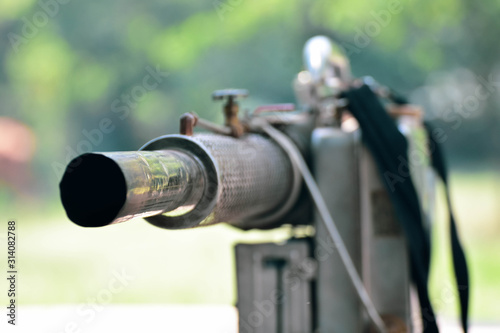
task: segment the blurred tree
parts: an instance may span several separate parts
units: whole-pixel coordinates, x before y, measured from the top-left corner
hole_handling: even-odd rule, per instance
[[[500,25],[497,19],[500,9],[499,3],[452,0],[327,1],[273,0],[262,2],[235,0],[217,0],[207,3],[191,1],[121,1],[105,0],[92,3],[56,0],[5,0],[0,3],[0,98],[2,113],[31,125],[39,142],[34,164],[45,192],[54,194],[61,167],[75,154],[86,150],[135,149],[152,137],[177,130],[177,119],[182,112],[194,110],[204,117],[221,120],[219,106],[210,101],[210,91],[223,87],[244,87],[250,89],[251,97],[244,105],[252,107],[260,103],[294,101],[291,81],[301,66],[302,47],[306,39],[315,34],[331,35],[347,49],[355,75],[371,75],[381,82],[408,94],[420,86],[429,84],[428,78],[431,73],[445,73],[464,67],[476,76],[486,78],[498,72],[496,33]],[[463,120],[468,125],[450,133],[449,145],[455,156],[465,159],[470,153],[482,151],[477,157],[491,158],[490,150],[499,142],[498,86],[480,116]],[[146,89],[144,81],[156,69],[169,74],[153,89]],[[102,119],[110,119],[112,132],[101,131]],[[443,126],[450,126],[449,122],[442,120]]]

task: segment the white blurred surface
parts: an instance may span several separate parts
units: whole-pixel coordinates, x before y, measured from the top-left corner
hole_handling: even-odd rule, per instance
[[[234,307],[221,305],[113,305],[104,305],[101,309],[95,311],[93,316],[79,312],[81,305],[29,306],[23,306],[18,309],[18,323],[15,327],[7,324],[6,318],[2,318],[2,322],[0,326],[2,332],[43,333],[88,333],[133,332],[206,333],[237,333],[237,312]],[[494,324],[476,324],[471,325],[470,333],[500,333],[500,323]],[[439,319],[441,332],[448,333],[462,332],[460,328],[453,320]]]
[[[40,306],[27,306],[18,308],[18,325],[8,327],[6,332],[41,333],[100,333],[139,332],[162,332],[189,333],[193,332],[214,333],[235,333],[237,328],[237,316],[235,308],[228,306],[159,305],[113,305],[103,306],[92,319],[89,315],[82,315],[78,311],[82,305]],[[6,326],[6,321],[3,317],[2,323],[1,328]],[[0,328],[0,333],[5,331]]]

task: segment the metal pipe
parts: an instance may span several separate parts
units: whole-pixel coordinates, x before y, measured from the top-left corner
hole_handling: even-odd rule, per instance
[[[147,217],[177,210],[187,211],[195,206],[201,199],[206,182],[206,174],[204,169],[196,158],[187,152],[171,150],[95,153],[84,154],[78,157],[69,164],[60,183],[60,190],[62,202],[70,220],[81,226],[88,227],[96,227],[123,222],[136,217]]]
[[[296,177],[288,157],[283,150],[272,141],[262,135],[250,134],[237,138],[214,134],[199,134],[194,136],[170,135],[157,138],[147,143],[137,152],[95,153],[82,155],[69,164],[60,184],[61,200],[70,220],[81,226],[94,227],[122,222],[137,217],[142,217],[155,226],[170,229],[183,229],[225,222],[244,229],[263,227],[281,219],[293,206],[300,190],[300,177]]]

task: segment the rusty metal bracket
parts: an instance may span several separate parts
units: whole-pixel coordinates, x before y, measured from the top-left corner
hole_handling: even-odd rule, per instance
[[[180,134],[191,136],[193,135],[193,130],[197,123],[199,118],[198,117],[196,113],[192,112],[188,113],[184,113],[180,118]]]

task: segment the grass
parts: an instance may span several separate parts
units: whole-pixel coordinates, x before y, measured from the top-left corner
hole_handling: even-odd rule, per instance
[[[141,220],[135,220],[130,222],[99,229],[85,229],[74,225],[64,217],[62,210],[53,218],[41,218],[24,216],[16,217],[18,228],[18,268],[20,273],[19,300],[21,304],[85,303],[88,299],[95,298],[103,289],[107,289],[109,283],[114,277],[114,272],[125,272],[134,278],[123,291],[113,295],[113,303],[208,303],[235,304],[235,278],[233,274],[232,246],[238,241],[280,240],[286,238],[287,230],[279,230],[271,232],[251,232],[245,233],[234,228],[224,225],[189,230],[173,231],[159,229]],[[1,301],[6,303],[7,297],[2,292]],[[6,266],[2,257],[1,266]]]
[[[462,242],[465,248],[470,272],[471,287],[470,310],[471,317],[477,320],[498,320],[500,316],[500,268],[500,245],[498,241],[500,234],[500,178],[493,174],[479,174],[481,175],[452,174],[451,181],[452,201]],[[438,188],[439,198],[437,209],[437,218],[434,226],[433,243],[434,248],[432,262],[431,281],[431,297],[439,313],[454,317],[458,317],[458,305],[455,290],[455,283],[452,276],[452,266],[446,207],[444,203],[444,196],[443,189],[442,187]]]
[[[109,301],[115,303],[192,303],[235,304],[235,286],[233,245],[240,241],[255,242],[263,240],[280,240],[287,237],[288,229],[281,229],[269,232],[243,232],[225,225],[182,231],[161,230],[141,220],[137,220],[105,228],[86,229],[75,226],[67,220],[61,207],[57,205],[55,209],[36,207],[28,211],[13,206],[8,214],[18,220],[18,242],[19,297],[20,304],[88,303],[106,291],[116,272],[124,271],[133,278],[121,291],[114,293]],[[492,174],[471,175],[465,174],[453,174],[451,180],[454,204],[463,242],[467,250],[473,286],[471,300],[471,316],[477,320],[494,320],[500,318],[500,261],[498,257],[500,250],[500,231],[498,198],[499,180]],[[431,274],[431,297],[439,313],[455,317],[457,312],[451,269],[447,225],[442,194],[438,206],[438,221],[434,228],[434,245],[433,266]],[[7,302],[6,293],[2,292],[0,298],[3,305]],[[5,268],[5,255],[0,257],[0,265]],[[6,291],[6,282],[1,282],[0,287]]]

